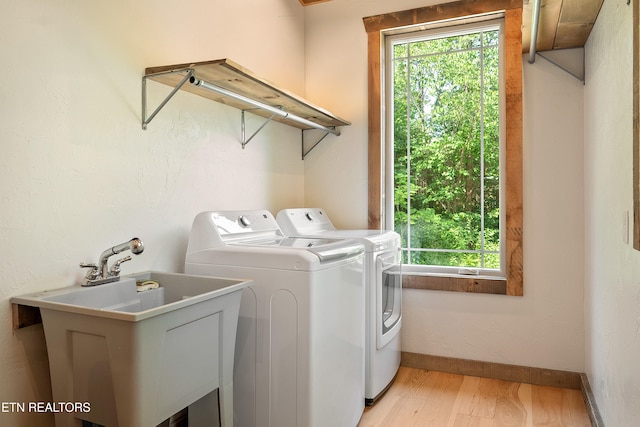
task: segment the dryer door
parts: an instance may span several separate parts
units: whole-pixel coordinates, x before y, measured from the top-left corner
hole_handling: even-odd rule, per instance
[[[399,333],[401,325],[402,287],[402,280],[400,258],[400,249],[379,254],[376,258],[376,316],[377,348],[380,349],[384,346]]]

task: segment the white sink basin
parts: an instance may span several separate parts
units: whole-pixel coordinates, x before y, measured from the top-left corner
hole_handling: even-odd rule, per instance
[[[13,297],[11,303],[88,315],[132,321],[138,321],[164,313],[176,310],[232,292],[240,290],[250,284],[243,280],[193,276],[172,273],[146,272],[121,277],[120,281],[89,287],[74,286]],[[157,280],[160,284],[160,288],[137,293],[136,280]]]
[[[46,337],[54,402],[89,402],[91,410],[75,413],[55,413],[56,425],[73,427],[80,420],[111,426],[155,426],[184,408],[193,406],[204,412],[202,401],[210,402],[215,390],[219,389],[222,426],[232,426],[232,398],[233,362],[238,315],[242,289],[250,285],[251,281],[158,272],[147,272],[123,277],[120,281],[89,287],[76,286],[15,297],[10,300],[14,304],[39,307]],[[150,280],[159,281],[160,288],[137,292],[135,280]]]
[[[67,311],[72,310],[72,306],[92,309],[109,310],[114,311],[136,313],[160,307],[173,301],[165,301],[164,295],[165,287],[137,293],[136,278],[124,278],[119,281],[87,288],[79,287],[74,287],[65,291],[51,293],[41,299],[46,302],[54,304],[43,304],[52,308]],[[54,307],[56,303],[66,304],[62,307]],[[133,320],[143,320],[137,315]],[[155,310],[152,315],[157,315],[159,310]],[[212,291],[205,290],[205,294]],[[191,303],[196,301],[188,301]]]

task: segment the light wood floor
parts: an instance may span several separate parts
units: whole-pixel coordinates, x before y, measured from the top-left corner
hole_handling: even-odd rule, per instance
[[[371,407],[366,408],[358,427],[408,427],[412,426],[457,427],[517,426],[528,427],[539,426],[568,427],[592,427],[580,391],[460,375],[401,367],[395,382],[385,395]]]

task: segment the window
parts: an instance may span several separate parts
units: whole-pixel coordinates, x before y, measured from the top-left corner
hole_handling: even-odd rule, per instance
[[[503,225],[500,231],[499,241],[503,248],[500,266],[504,271],[506,278],[483,278],[472,276],[414,274],[407,268],[408,274],[403,275],[403,287],[503,294],[510,295],[523,295],[522,160],[522,0],[503,0],[473,1],[461,0],[421,8],[368,17],[363,19],[368,38],[368,85],[369,99],[368,106],[369,124],[368,128],[369,200],[369,229],[382,229],[389,218],[385,217],[385,208],[389,201],[385,199],[385,184],[394,185],[385,181],[384,169],[385,158],[392,153],[384,151],[386,130],[383,118],[385,93],[381,91],[382,73],[384,63],[386,39],[405,32],[409,29],[423,29],[435,26],[445,27],[453,20],[461,18],[472,18],[498,12],[504,14],[503,63],[504,87],[504,119],[501,123],[504,129],[503,150],[500,156],[502,209],[499,220]],[[485,246],[485,255],[491,255],[492,248]],[[487,185],[485,179],[485,196]]]
[[[482,17],[480,22],[469,24],[451,23],[443,28],[403,32],[385,38],[385,62],[384,67],[386,126],[385,199],[384,215],[387,229],[394,229],[402,236],[403,262],[412,266],[409,271],[498,276],[504,277],[503,260],[504,246],[500,238],[502,226],[500,149],[503,136],[500,119],[502,107],[501,71],[502,20]]]

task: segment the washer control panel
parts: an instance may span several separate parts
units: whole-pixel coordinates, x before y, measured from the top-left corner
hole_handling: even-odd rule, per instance
[[[285,235],[295,236],[300,235],[312,234],[325,231],[336,230],[328,216],[323,209],[317,208],[295,208],[293,209],[284,209],[277,214],[277,221]]]

